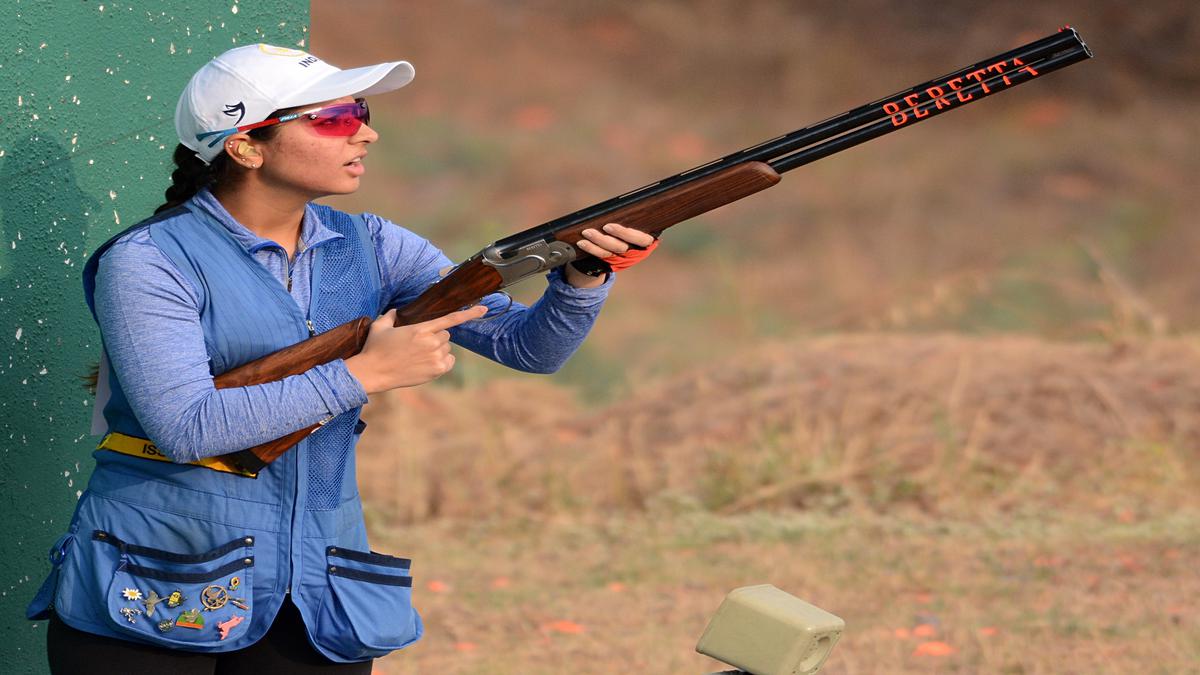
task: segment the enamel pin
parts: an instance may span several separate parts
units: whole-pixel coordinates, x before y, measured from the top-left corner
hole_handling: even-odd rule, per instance
[[[227,637],[229,632],[243,621],[244,617],[240,615],[235,615],[223,622],[219,622],[217,626],[220,632],[220,639],[223,640]]]
[[[204,625],[204,619],[199,608],[183,611],[175,621],[175,626],[197,629],[202,629]]]
[[[150,590],[146,596],[142,601],[142,603],[146,608],[145,615],[149,618],[153,617],[156,606],[165,599],[159,596],[154,590]]]
[[[140,590],[133,588],[126,588],[122,590],[122,595],[126,600],[133,601],[140,601],[143,596]]]
[[[201,601],[206,611],[212,611],[222,608],[228,601],[229,595],[224,587],[216,585],[210,585],[203,589],[201,593]]]

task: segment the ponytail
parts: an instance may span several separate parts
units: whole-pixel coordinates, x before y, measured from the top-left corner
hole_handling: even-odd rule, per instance
[[[182,144],[177,144],[172,157],[176,167],[171,176],[172,183],[165,191],[166,202],[155,209],[154,214],[171,209],[189,200],[202,189],[209,186],[236,180],[233,169],[234,165],[227,153],[220,152],[209,165],[194,155],[195,151]],[[88,368],[87,374],[78,376],[84,387],[90,394],[95,395],[98,381],[99,363],[94,361]],[[271,125],[249,131],[247,135],[257,140],[266,142],[272,140],[278,131],[278,125]],[[298,108],[273,111],[266,119],[276,118]]]
[[[173,154],[173,159],[177,167],[171,175],[172,183],[165,191],[166,202],[154,210],[154,214],[173,208],[187,201],[203,188],[219,181],[228,172],[229,156],[223,152],[216,157],[210,165],[197,158],[193,150],[182,144],[178,144]]]

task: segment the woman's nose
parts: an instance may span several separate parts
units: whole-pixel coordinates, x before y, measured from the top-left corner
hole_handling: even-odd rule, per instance
[[[364,123],[355,135],[357,141],[373,142],[379,139],[379,135],[378,133],[368,125]]]

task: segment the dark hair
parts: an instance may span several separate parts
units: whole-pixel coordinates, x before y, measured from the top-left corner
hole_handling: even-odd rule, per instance
[[[230,181],[237,180],[237,174],[228,154],[224,152],[219,153],[210,164],[206,164],[195,155],[195,151],[182,144],[178,144],[173,153],[173,158],[176,168],[171,174],[172,183],[165,191],[166,202],[155,209],[154,214],[171,209],[189,200],[204,187]],[[79,376],[86,390],[94,396],[97,387],[99,370],[99,362],[90,364],[86,375]],[[266,142],[272,140],[278,132],[279,125],[272,125],[248,131],[250,138]],[[265,119],[272,119],[299,108],[275,110]]]

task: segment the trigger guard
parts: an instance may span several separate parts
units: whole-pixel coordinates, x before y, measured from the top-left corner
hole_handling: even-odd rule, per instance
[[[502,310],[490,316],[486,315],[474,320],[480,322],[493,320],[508,312],[512,307],[514,300],[510,294],[507,291],[501,290],[496,292],[508,298],[508,303]],[[471,306],[461,308],[463,309],[467,309]]]

